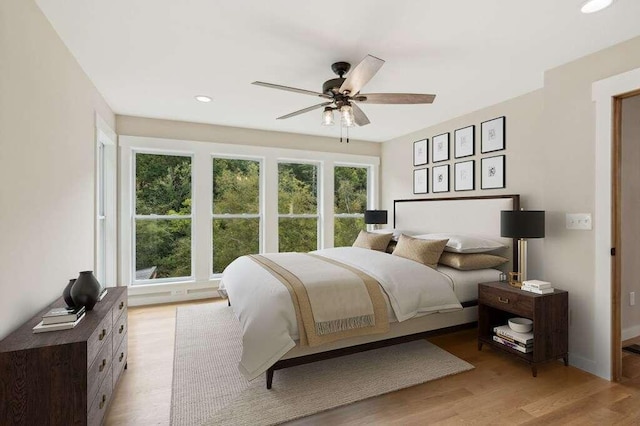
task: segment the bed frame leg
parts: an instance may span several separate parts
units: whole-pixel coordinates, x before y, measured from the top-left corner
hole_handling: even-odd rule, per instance
[[[272,388],[272,384],[274,372],[274,370],[273,368],[269,368],[266,373],[266,387],[267,389],[271,389]]]

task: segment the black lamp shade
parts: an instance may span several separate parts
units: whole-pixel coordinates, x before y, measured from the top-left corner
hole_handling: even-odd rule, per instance
[[[365,210],[364,217],[365,224],[387,224],[387,210]]]
[[[514,211],[501,211],[501,236],[513,238],[545,238],[545,211],[539,211],[512,210]]]

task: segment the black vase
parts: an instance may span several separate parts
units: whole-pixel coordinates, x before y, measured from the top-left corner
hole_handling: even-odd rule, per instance
[[[70,293],[72,288],[76,281],[76,279],[70,279],[69,282],[63,291],[63,298],[66,303],[68,307],[75,307],[75,304],[72,298]]]
[[[101,287],[98,281],[91,271],[82,271],[79,275],[71,289],[70,294],[75,306],[84,306],[87,311],[92,310],[97,301],[100,294]]]

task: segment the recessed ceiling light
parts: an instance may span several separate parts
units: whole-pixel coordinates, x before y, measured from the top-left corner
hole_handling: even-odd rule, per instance
[[[588,0],[583,4],[581,8],[581,12],[587,14],[597,12],[606,8],[612,4],[614,0]]]
[[[202,95],[198,95],[194,97],[196,98],[195,99],[200,102],[207,103],[212,101],[212,98],[208,96]]]

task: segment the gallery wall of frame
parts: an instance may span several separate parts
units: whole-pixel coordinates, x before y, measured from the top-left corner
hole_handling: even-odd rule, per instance
[[[450,192],[452,185],[455,192],[476,190],[476,160],[468,158],[476,156],[476,124],[453,130],[453,160],[450,154],[450,132],[431,136],[431,145],[428,138],[413,142],[413,194],[429,194],[429,181],[431,181],[431,192],[435,194]],[[506,188],[506,158],[504,154],[494,156],[494,153],[506,150],[506,117],[502,116],[480,123],[479,127],[480,133],[480,188],[484,190]],[[432,158],[431,177],[429,179],[429,167],[424,167],[429,164],[429,150]],[[453,185],[449,184],[452,179]]]

